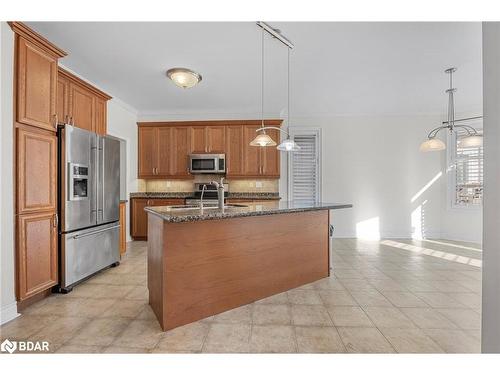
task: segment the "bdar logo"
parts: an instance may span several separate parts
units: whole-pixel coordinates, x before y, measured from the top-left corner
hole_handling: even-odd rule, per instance
[[[3,352],[8,352],[12,354],[16,349],[17,347],[17,342],[11,342],[11,341],[7,339],[5,340],[4,340],[0,346],[0,350]]]

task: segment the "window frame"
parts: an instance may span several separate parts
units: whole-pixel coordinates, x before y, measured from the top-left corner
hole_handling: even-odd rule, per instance
[[[480,204],[469,204],[465,205],[456,203],[456,171],[455,166],[457,143],[457,134],[447,131],[447,139],[446,137],[447,145],[446,161],[447,187],[447,207],[449,210],[464,211],[475,211],[482,210],[484,194]],[[482,134],[483,128],[483,123],[482,119],[474,119],[463,123],[474,128]],[[483,189],[484,187],[484,161],[483,163]],[[484,148],[483,150],[483,159],[484,157]]]
[[[291,139],[295,140],[295,136],[304,136],[311,135],[315,136],[316,140],[317,160],[317,187],[316,191],[317,195],[317,201],[320,202],[322,201],[322,129],[319,127],[310,127],[292,126],[287,129],[289,133]],[[287,152],[287,177],[288,181],[287,186],[288,191],[287,192],[288,199],[291,200],[292,198],[293,184],[292,177],[293,175],[292,170],[293,166],[292,157],[293,152]]]

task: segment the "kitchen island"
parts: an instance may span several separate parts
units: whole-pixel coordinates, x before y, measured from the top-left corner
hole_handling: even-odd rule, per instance
[[[262,204],[253,203],[229,206],[224,209],[170,206],[145,208],[148,214],[148,278],[149,302],[164,331],[187,324],[320,279],[329,276],[329,232],[330,210],[350,208],[351,204],[293,202],[281,201]]]

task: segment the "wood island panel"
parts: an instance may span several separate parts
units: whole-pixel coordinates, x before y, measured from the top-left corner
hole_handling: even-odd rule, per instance
[[[329,276],[329,210],[303,212],[178,223],[170,223],[155,215],[148,213],[148,278],[149,302],[164,331],[208,317]]]

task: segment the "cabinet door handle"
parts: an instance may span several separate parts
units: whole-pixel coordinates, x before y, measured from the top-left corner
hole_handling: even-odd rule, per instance
[[[69,116],[67,115],[65,115],[65,124],[68,124],[69,122]]]
[[[55,127],[59,126],[58,125],[58,118],[57,114],[54,114],[55,123]]]
[[[58,225],[58,214],[56,213],[54,214],[53,227],[57,229]]]
[[[74,125],[74,121],[72,115],[70,118],[69,125],[75,126]]]

